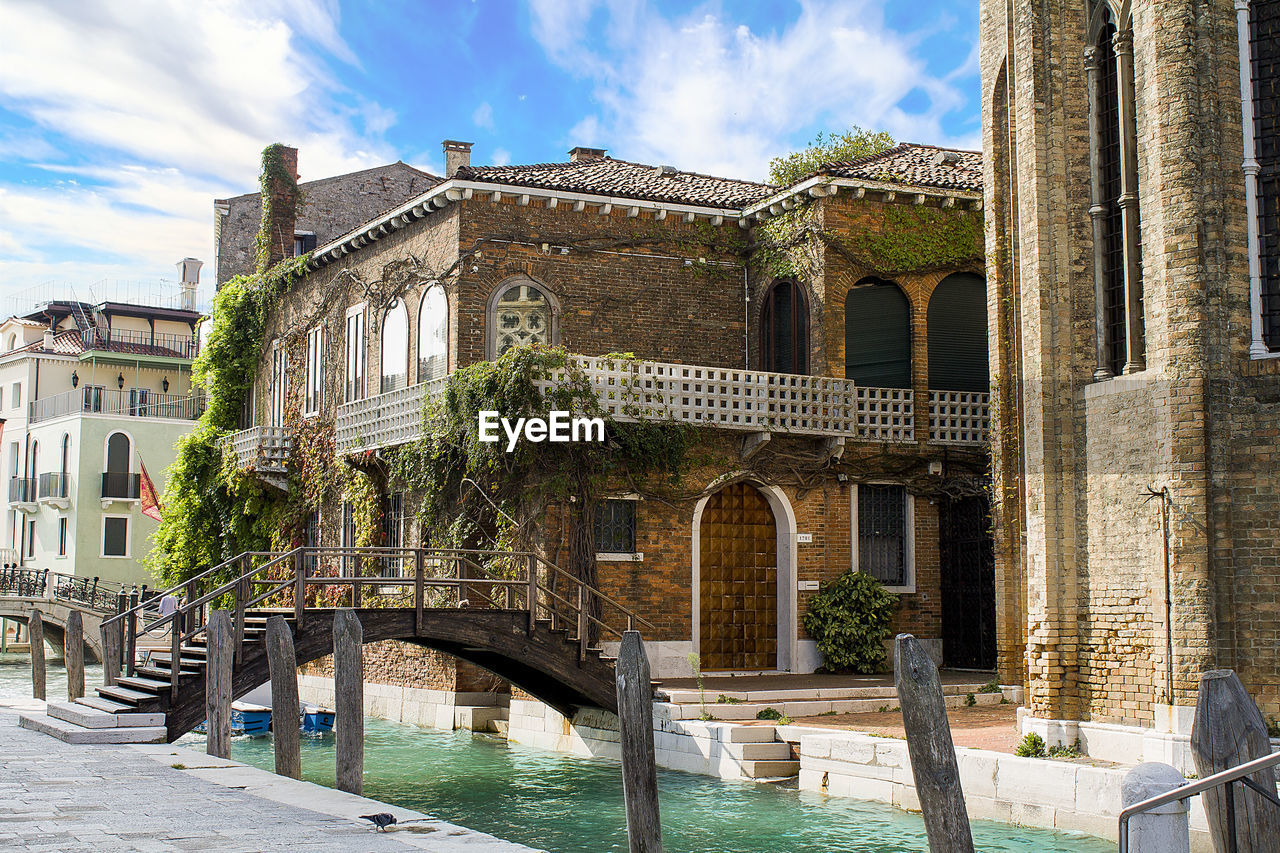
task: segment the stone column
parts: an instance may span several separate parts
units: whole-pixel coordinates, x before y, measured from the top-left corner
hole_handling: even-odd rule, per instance
[[[1107,335],[1105,306],[1106,290],[1104,234],[1106,208],[1103,202],[1103,184],[1100,161],[1099,120],[1099,72],[1096,46],[1091,45],[1084,50],[1084,67],[1087,75],[1089,153],[1091,176],[1090,185],[1091,203],[1089,209],[1092,227],[1093,243],[1093,262],[1095,289],[1095,353],[1096,365],[1092,377],[1098,381],[1109,379],[1113,376],[1107,361],[1106,351]]]
[[[1242,165],[1245,181],[1251,332],[1250,357],[1265,357],[1269,352],[1262,333],[1262,296],[1258,215],[1257,182],[1259,167],[1256,157],[1256,142],[1254,132],[1253,85],[1251,69],[1250,25],[1249,16],[1250,0],[1235,0],[1242,114],[1243,161]]]

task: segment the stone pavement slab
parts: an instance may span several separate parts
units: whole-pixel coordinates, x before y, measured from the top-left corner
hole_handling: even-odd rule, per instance
[[[374,801],[168,745],[71,745],[18,726],[18,718],[9,707],[0,710],[0,849],[108,853],[119,851],[253,851],[300,850],[335,853],[428,850],[444,853],[528,853],[529,848]],[[387,810],[402,820],[416,820],[388,833],[374,832],[358,815]],[[199,769],[178,770],[173,764]]]

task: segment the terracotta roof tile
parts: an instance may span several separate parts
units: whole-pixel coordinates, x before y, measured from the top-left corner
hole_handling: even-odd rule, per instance
[[[879,154],[851,161],[825,163],[819,168],[818,173],[840,177],[976,192],[982,191],[982,165],[980,152],[909,143],[902,143]]]
[[[767,184],[724,178],[629,162],[606,157],[573,162],[502,166],[476,166],[460,168],[456,177],[462,180],[603,195],[640,200],[733,209],[741,208],[767,196],[777,189]]]

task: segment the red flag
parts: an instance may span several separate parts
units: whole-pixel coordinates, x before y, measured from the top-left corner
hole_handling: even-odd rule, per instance
[[[139,454],[139,460],[141,471],[140,503],[142,514],[147,516],[157,521],[161,521],[161,511],[157,491]]]

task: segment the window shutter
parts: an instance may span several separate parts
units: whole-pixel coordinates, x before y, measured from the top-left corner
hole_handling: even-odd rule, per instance
[[[988,346],[985,283],[980,276],[966,273],[951,275],[941,281],[935,289],[929,303],[928,316],[929,388],[933,390],[984,392],[989,390]]]
[[[845,309],[846,377],[861,386],[899,388],[911,387],[910,305],[905,295],[895,284],[887,282],[872,282],[858,285],[848,293]]]

